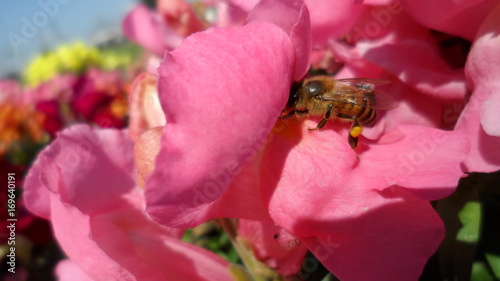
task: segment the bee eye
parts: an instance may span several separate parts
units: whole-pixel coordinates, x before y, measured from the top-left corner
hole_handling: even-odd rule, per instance
[[[301,83],[299,82],[293,82],[290,89],[290,93],[286,106],[289,108],[293,107],[297,102],[299,98],[299,90],[301,86]]]
[[[324,83],[321,81],[314,81],[314,80],[306,83],[303,88],[304,88],[304,92],[306,93],[309,98],[312,98],[321,95],[321,94],[324,90]]]

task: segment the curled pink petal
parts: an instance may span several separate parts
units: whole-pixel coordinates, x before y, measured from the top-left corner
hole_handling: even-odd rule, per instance
[[[500,137],[500,127],[498,123],[500,104],[500,57],[498,50],[500,47],[500,39],[498,35],[500,31],[500,4],[488,16],[479,30],[475,41],[469,54],[465,69],[467,77],[470,82],[473,93],[474,101],[481,104],[480,108],[475,106],[475,110],[480,110],[481,124],[485,132],[492,136]]]
[[[242,168],[244,162],[250,158],[267,137],[286,102],[293,74],[294,57],[293,48],[289,38],[281,29],[270,23],[258,22],[241,27],[213,29],[194,34],[186,39],[180,47],[166,55],[159,69],[159,87],[160,101],[166,115],[167,123],[164,128],[160,152],[157,157],[154,171],[150,176],[146,184],[146,195],[148,203],[148,211],[157,221],[170,226],[193,226],[202,222],[209,209],[212,202],[221,196],[228,187],[231,180]],[[187,210],[198,211],[188,216],[183,212]],[[222,181],[216,180],[223,174],[228,178]]]
[[[270,22],[281,28],[291,39],[295,52],[295,71],[293,75],[294,80],[299,80],[304,76],[309,68],[310,62],[312,40],[311,35],[311,30],[309,12],[306,6],[302,0],[283,1],[277,0],[263,0],[258,3],[248,16],[248,22]]]

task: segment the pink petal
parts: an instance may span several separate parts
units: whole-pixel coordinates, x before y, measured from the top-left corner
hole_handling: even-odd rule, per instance
[[[432,128],[417,126],[401,126],[380,139],[377,145],[370,146],[368,150],[361,156],[362,160],[358,167],[360,172],[365,171],[365,177],[358,176],[361,181],[365,181],[378,189],[396,184],[417,196],[427,200],[435,200],[443,198],[451,194],[455,189],[460,178],[463,174],[460,164],[469,152],[470,144],[467,136],[463,132],[436,130]],[[397,155],[396,159],[387,157],[380,157],[384,155]]]
[[[283,132],[276,134],[267,147],[263,159],[261,188],[264,201],[268,203],[270,215],[277,224],[301,239],[316,256],[337,276],[343,280],[388,280],[391,273],[399,280],[410,280],[418,277],[426,261],[435,250],[444,235],[442,223],[427,201],[441,198],[453,192],[462,173],[460,165],[468,151],[468,141],[461,132],[449,132],[418,126],[399,126],[393,133],[386,135],[377,142],[365,141],[359,149],[359,160],[347,143],[345,130],[338,124],[329,124],[321,131],[308,131],[307,127],[314,127],[317,123],[312,120],[298,121],[290,120]],[[366,264],[367,270],[360,270],[358,264]],[[370,259],[375,254],[384,258]]]
[[[292,80],[294,60],[292,46],[287,35],[273,24],[258,22],[241,27],[213,29],[194,34],[186,39],[180,47],[167,54],[159,69],[160,76],[159,83],[160,101],[165,112],[167,121],[161,142],[161,149],[156,160],[156,168],[146,182],[146,195],[148,203],[148,212],[157,220],[164,224],[172,226],[193,226],[202,222],[204,218],[208,214],[211,203],[222,195],[231,181],[241,170],[245,161],[249,159],[264,141],[282,110],[288,97],[289,87]],[[224,176],[224,180],[217,179]]]
[[[308,131],[307,128],[314,128],[316,123],[310,120],[302,122],[287,119],[282,121],[286,126],[284,131],[275,135],[273,139],[266,147],[261,169],[262,173],[261,188],[264,201],[269,203],[269,211],[274,221],[286,230],[295,235],[301,236],[306,229],[300,231],[297,222],[314,219],[318,220],[335,205],[331,203],[335,193],[343,196],[340,185],[338,192],[331,182],[344,182],[348,180],[350,172],[357,161],[355,154],[349,146],[346,139],[330,129],[334,126],[328,123],[322,131]],[[322,175],[320,178],[315,175]]]
[[[310,62],[312,40],[311,36],[309,11],[302,0],[283,1],[277,0],[264,0],[259,2],[248,16],[248,22],[268,22],[273,23],[282,29],[291,39],[295,52],[295,71],[293,75],[294,80],[299,80],[304,76],[309,68]]]
[[[240,219],[238,226],[238,236],[249,242],[256,257],[281,274],[287,276],[296,273],[300,268],[306,253],[307,249],[298,239],[289,234],[284,230],[272,223]]]
[[[57,280],[62,281],[93,281],[93,279],[88,276],[77,264],[72,261],[68,259],[64,259],[59,262],[56,267],[55,271],[56,277],[57,275]]]
[[[343,66],[338,72],[335,76],[335,78],[340,79],[351,78],[355,77],[364,78],[379,78],[383,76],[386,71],[382,68],[376,65],[361,57],[357,49],[345,43],[336,41],[330,41],[330,50],[332,51],[336,61],[343,64]]]
[[[414,20],[430,29],[438,30],[442,32],[449,33],[472,41],[480,25],[488,13],[497,5],[498,1],[494,0],[459,0],[435,1],[431,0],[425,1],[402,0],[401,3],[407,13],[412,16]]]
[[[180,202],[171,200],[179,197],[174,194],[167,198],[173,202],[161,206],[162,210],[161,219],[166,222],[166,225],[177,227],[184,227],[198,225],[213,218],[230,217],[244,218],[259,221],[272,222],[262,202],[260,190],[255,186],[258,186],[260,179],[260,172],[259,172],[261,153],[259,153],[248,161],[240,168],[230,165],[228,165],[226,170],[211,174],[211,181],[199,188],[195,188],[192,192],[190,197]],[[252,148],[243,148],[242,152],[250,154],[255,153]],[[222,187],[229,184],[229,186],[225,192],[220,195]],[[199,204],[201,207],[196,208]]]
[[[335,40],[346,34],[354,25],[362,13],[366,8],[362,5],[356,4],[355,1],[349,0],[334,1],[328,0],[305,0],[306,3],[309,9],[311,21],[311,26],[313,42],[314,47],[321,48],[326,46],[329,40]]]
[[[133,164],[132,143],[128,141],[118,141],[125,137],[123,132],[117,134],[112,130],[103,130],[99,134],[89,133],[89,126],[78,125],[72,127],[57,135],[58,141],[47,147],[43,151],[37,158],[26,178],[24,196],[28,209],[38,215],[47,218],[51,215],[50,205],[44,199],[48,199],[51,192],[60,193],[64,202],[70,202],[82,208],[83,213],[87,209],[106,207],[109,203],[105,200],[114,198],[123,192],[127,187],[131,190],[134,184],[132,176],[134,168]],[[103,189],[87,189],[86,173],[93,173],[93,180],[102,184]],[[118,144],[109,150],[100,145],[103,138],[111,142],[115,140]],[[116,167],[111,165],[106,170],[95,163],[115,163]],[[62,149],[66,149],[66,153],[60,154]]]
[[[361,56],[372,63],[381,67],[397,77],[402,81],[410,85],[421,92],[446,101],[452,101],[463,100],[466,94],[465,78],[462,70],[454,70],[441,58],[433,39],[429,36],[428,31],[417,25],[407,18],[406,14],[397,14],[392,17],[385,29],[390,31],[382,37],[379,37],[375,40],[359,42],[356,46]]]
[[[122,29],[125,36],[132,41],[140,45],[159,56],[162,56],[166,49],[170,49],[179,45],[183,38],[170,30],[168,28],[159,15],[152,11],[142,4],[139,4],[127,15],[122,23]]]
[[[111,130],[94,130],[87,126],[79,125],[62,132],[54,143],[40,155],[41,163],[34,163],[51,179],[41,180],[45,184],[38,187],[29,182],[25,187],[26,191],[45,188],[50,197],[50,218],[56,238],[64,251],[92,280],[164,280],[168,279],[185,280],[232,280],[227,268],[229,264],[212,253],[177,240],[182,234],[183,230],[166,228],[153,222],[145,212],[145,203],[142,191],[136,187],[132,179],[134,175],[132,152],[132,142],[127,137],[127,132]],[[78,165],[78,173],[69,173],[66,166],[70,163],[68,156],[74,155],[75,151],[79,157],[72,158]],[[90,195],[96,203],[88,200]],[[107,174],[108,178],[102,178],[103,173]]]
[[[49,190],[45,187],[42,181],[42,164],[47,161],[40,156],[39,155],[32,165],[24,181],[23,192],[23,199],[28,210],[37,215],[45,219],[49,219],[51,214],[50,201],[50,194]],[[40,155],[49,149],[47,146],[40,154]]]
[[[360,215],[367,208],[371,208],[371,202],[358,199],[367,193],[375,194],[394,185],[400,185],[407,191],[426,200],[432,200],[445,197],[453,192],[462,174],[460,164],[468,152],[469,144],[463,133],[457,132],[449,132],[418,126],[400,126],[397,130],[374,143],[361,139],[363,147],[359,147],[359,160],[347,143],[346,134],[340,135],[331,129],[338,129],[339,124],[329,124],[321,131],[308,131],[306,127],[315,127],[315,122],[307,120],[303,124],[292,121],[284,132],[275,136],[273,140],[266,148],[263,160],[261,188],[264,201],[268,202],[270,215],[277,224],[293,234],[299,236],[316,235],[323,232],[322,223],[346,219]],[[307,227],[302,227],[301,222],[308,222]]]
[[[490,98],[483,103],[481,114],[481,123],[486,133],[492,136],[500,137],[500,126],[498,126],[498,119],[500,116],[497,111],[500,109],[500,93],[499,95],[500,88],[500,84],[495,84],[490,91]]]
[[[465,69],[466,74],[472,85],[473,95],[475,102],[481,103],[481,108],[474,108],[480,111],[481,123],[486,133],[492,136],[500,137],[500,127],[498,123],[500,103],[500,82],[498,82],[500,78],[500,56],[497,51],[500,47],[500,37],[497,35],[500,30],[500,4],[489,15],[479,29],[476,39],[469,54]]]
[[[52,222],[57,240],[68,256],[73,260],[90,276],[96,280],[110,280],[117,278],[124,280],[130,279],[147,280],[162,280],[175,278],[177,280],[232,280],[227,269],[228,264],[214,254],[170,237],[165,229],[151,221],[140,208],[142,204],[137,204],[129,199],[113,203],[113,209],[101,214],[97,214],[89,216],[79,212],[73,207],[54,199],[52,203],[54,212]]]
[[[469,172],[493,172],[500,169],[500,150],[498,149],[500,146],[500,137],[492,136],[486,133],[480,123],[481,100],[474,94],[462,112],[460,118],[457,123],[456,129],[465,133],[470,138],[471,146],[470,152],[464,162],[464,171]],[[476,89],[475,93],[481,90],[481,86]]]
[[[358,208],[362,208],[365,200],[378,202],[364,209],[358,216],[349,219],[327,222],[323,226],[325,233],[314,237],[304,237],[303,241],[324,266],[341,280],[417,280],[428,258],[434,253],[444,236],[444,228],[440,219],[428,202],[407,195],[401,190],[397,189],[392,191],[384,191],[379,194],[360,194],[361,198],[343,203],[354,205]],[[302,227],[308,227],[305,221]],[[337,205],[337,209],[342,207]]]

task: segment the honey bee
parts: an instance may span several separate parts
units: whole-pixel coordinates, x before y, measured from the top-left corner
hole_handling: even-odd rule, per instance
[[[340,119],[352,122],[348,138],[348,142],[354,150],[358,145],[358,138],[362,131],[362,127],[372,127],[376,121],[376,110],[389,110],[397,107],[398,103],[388,95],[375,89],[376,85],[388,84],[386,80],[357,78],[347,79],[333,79],[332,77],[320,75],[311,77],[292,84],[290,91],[290,95],[286,106],[280,118],[286,118],[306,116],[323,116],[316,128],[309,128],[309,130],[315,130],[323,128],[329,119]]]

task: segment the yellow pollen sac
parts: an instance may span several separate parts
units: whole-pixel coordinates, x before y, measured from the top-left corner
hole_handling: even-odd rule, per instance
[[[358,126],[354,126],[356,127],[351,128],[350,133],[351,136],[355,138],[357,138],[362,132],[362,128]]]

